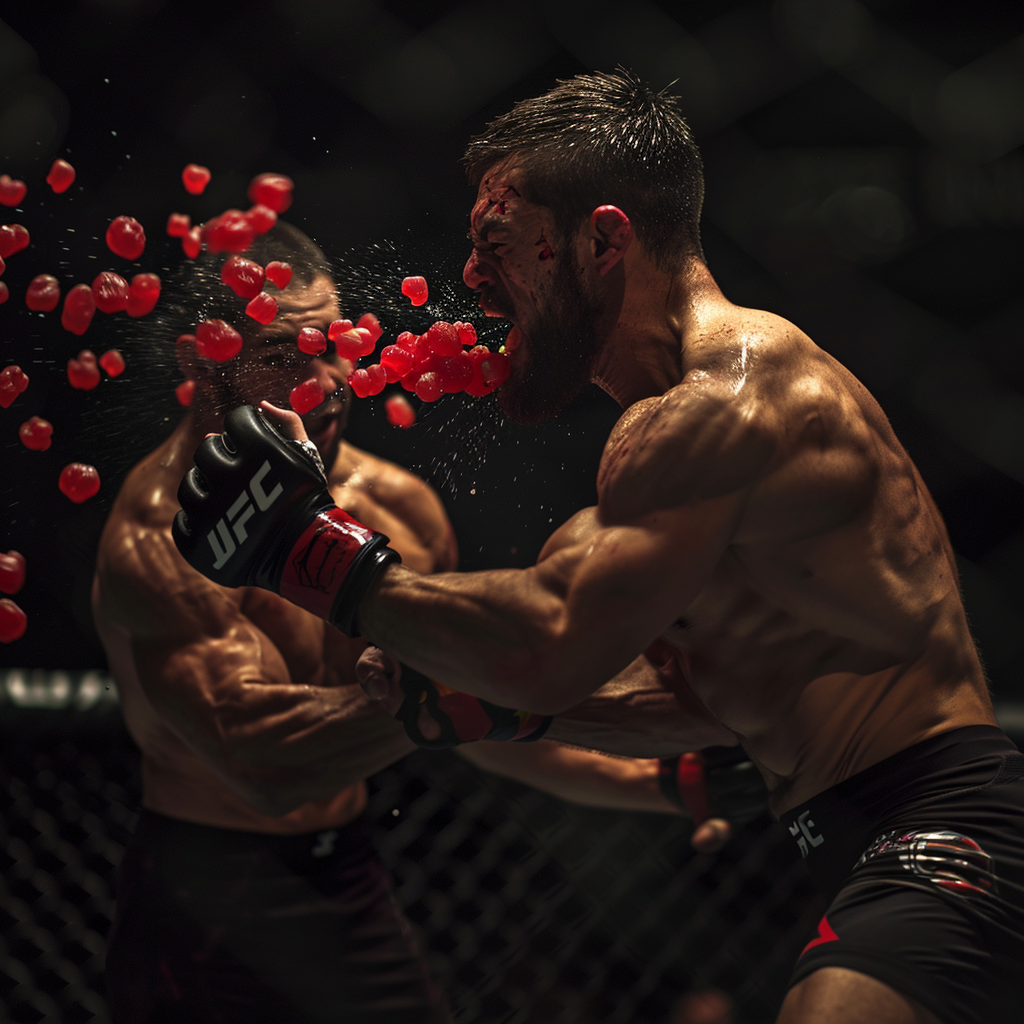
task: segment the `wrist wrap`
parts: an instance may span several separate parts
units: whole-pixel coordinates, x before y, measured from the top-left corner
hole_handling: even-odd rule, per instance
[[[409,737],[419,746],[431,749],[447,749],[464,743],[483,739],[519,742],[531,742],[541,738],[550,726],[552,717],[508,709],[433,682],[418,672],[403,665],[401,684],[406,696],[396,716],[403,724]],[[441,730],[439,738],[430,740],[423,736],[417,721],[423,705]]]
[[[323,618],[350,637],[359,636],[355,616],[360,600],[370,584],[388,563],[401,560],[396,552],[387,546],[388,537],[361,524],[341,509],[336,507],[320,510],[298,537],[285,557],[277,587],[281,596]]]

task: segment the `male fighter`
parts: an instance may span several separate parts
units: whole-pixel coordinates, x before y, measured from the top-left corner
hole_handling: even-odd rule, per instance
[[[467,167],[478,194],[471,216],[472,251],[463,273],[486,313],[510,319],[511,376],[500,393],[505,412],[524,421],[555,414],[587,380],[596,381],[626,409],[605,447],[598,477],[599,502],[556,530],[532,569],[426,576],[398,563],[385,544],[336,508],[309,465],[286,461],[276,434],[252,409],[228,416],[226,434],[203,443],[179,491],[176,541],[191,563],[216,579],[267,586],[372,642],[431,679],[495,705],[554,715],[584,698],[616,673],[644,671],[644,653],[654,643],[716,721],[736,734],[767,780],[774,812],[790,830],[831,905],[800,959],[779,1019],[784,1022],[989,1021],[1008,1017],[1024,952],[1024,759],[995,724],[983,671],[967,625],[949,539],[922,479],[865,387],[795,326],[770,313],[736,307],[725,298],[705,265],[699,239],[702,175],[699,152],[675,102],[623,73],[571,79],[494,121],[467,149]],[[289,494],[267,511],[233,565],[213,568],[206,538],[246,477],[266,462]],[[446,710],[425,684],[413,692],[449,733],[471,735],[469,697]],[[335,544],[329,572],[300,579],[295,558],[325,552]],[[264,414],[299,434],[296,418],[265,405]]]
[[[341,314],[323,253],[304,235],[281,223],[246,253],[255,261],[288,260],[293,280],[277,297],[281,313],[267,328],[249,321],[218,275],[221,260],[201,259],[186,284],[185,309],[233,320],[247,335],[240,355],[222,364],[199,358],[193,346],[178,345],[186,375],[197,382],[192,406],[170,437],[132,470],[116,500],[100,544],[93,607],[130,732],[142,751],[143,810],[121,867],[118,908],[106,962],[114,1020],[136,1024],[155,1020],[245,1022],[339,1021],[424,1024],[449,1019],[369,841],[364,779],[415,748],[399,725],[355,684],[354,665],[364,645],[264,589],[228,590],[207,581],[181,558],[170,539],[176,489],[198,443],[210,430],[221,430],[223,408],[268,396],[282,402],[297,383],[314,375],[330,398],[303,421],[327,468],[329,493],[376,530],[385,531],[406,565],[422,573],[454,568],[456,541],[434,491],[412,475],[343,441],[349,371],[332,348],[319,359],[299,352],[295,340],[302,326],[325,330]],[[464,748],[475,763],[580,802],[625,808],[673,811],[659,789],[659,762],[610,758],[545,741],[524,745],[483,743]],[[662,721],[673,714],[671,693],[649,691],[640,698]],[[708,821],[695,835],[696,846],[709,850],[722,842],[722,822]],[[245,510],[235,510],[232,523],[244,522]]]

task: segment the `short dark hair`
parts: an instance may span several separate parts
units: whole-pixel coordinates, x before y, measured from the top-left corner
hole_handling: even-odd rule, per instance
[[[524,173],[525,198],[552,209],[561,233],[572,234],[593,209],[602,204],[617,204],[631,219],[641,243],[662,270],[670,270],[689,257],[704,259],[698,231],[704,188],[701,155],[674,96],[652,90],[631,72],[620,68],[614,73],[593,73],[562,80],[546,95],[517,102],[512,110],[491,122],[468,146],[463,157],[470,183],[477,188],[487,170],[503,159],[515,156]]]
[[[172,286],[174,301],[178,305],[182,331],[191,332],[199,321],[210,318],[227,320],[249,340],[261,326],[244,312],[248,299],[239,298],[221,279],[221,270],[230,253],[211,254],[205,251],[194,262],[187,265]],[[308,286],[319,276],[333,277],[333,272],[326,256],[319,246],[302,231],[288,223],[278,220],[270,230],[256,237],[250,247],[239,255],[264,267],[271,261],[289,262],[292,269],[292,281],[299,286]]]

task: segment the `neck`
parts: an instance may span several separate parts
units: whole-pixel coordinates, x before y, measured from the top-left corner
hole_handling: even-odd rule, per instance
[[[625,283],[620,304],[609,315],[613,321],[607,340],[595,365],[592,380],[625,408],[643,399],[663,394],[680,383],[685,373],[685,355],[688,348],[698,342],[704,324],[714,310],[728,304],[706,266],[694,259],[674,273],[659,272],[643,254],[624,268]]]

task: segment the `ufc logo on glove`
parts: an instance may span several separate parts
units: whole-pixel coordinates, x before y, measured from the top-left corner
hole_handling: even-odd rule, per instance
[[[246,522],[257,510],[264,512],[283,494],[283,486],[278,482],[268,495],[263,486],[263,479],[270,470],[270,462],[265,460],[249,482],[247,491],[243,491],[236,501],[227,509],[225,516],[221,518],[207,535],[207,539],[213,551],[215,560],[213,564],[215,569],[220,569],[237,550],[237,545],[243,544],[248,537]],[[250,502],[250,496],[255,503],[256,509]]]

